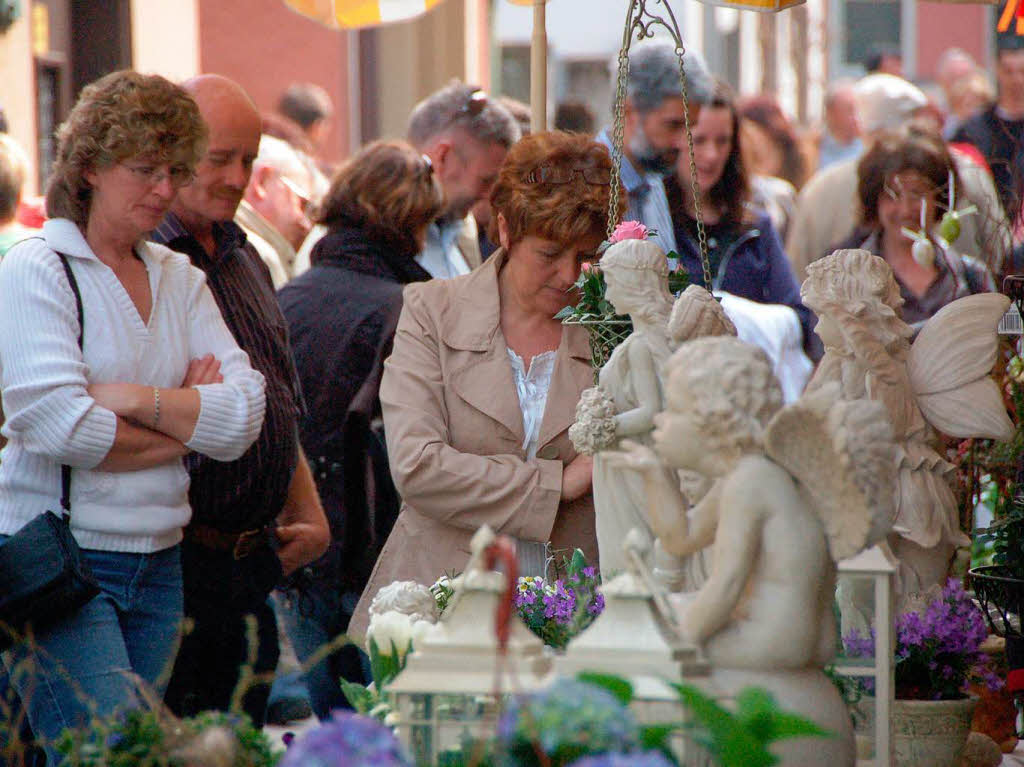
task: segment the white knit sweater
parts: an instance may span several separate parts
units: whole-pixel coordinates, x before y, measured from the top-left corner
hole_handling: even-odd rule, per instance
[[[0,383],[6,420],[2,433],[10,440],[0,455],[0,534],[11,534],[44,510],[59,511],[61,463],[72,466],[71,516],[74,535],[83,548],[127,552],[153,552],[178,543],[191,514],[188,499],[189,478],[180,458],[145,470],[112,473],[96,470],[115,442],[116,416],[87,395],[87,384],[126,382],[166,388],[180,387],[191,359],[211,353],[220,361],[224,383],[198,386],[202,409],[187,447],[218,460],[232,460],[242,455],[260,432],[265,405],[263,376],[252,368],[224,322],[203,274],[183,255],[156,244],[140,241],[135,249],[147,267],[153,299],[149,324],[145,324],[115,273],[95,256],[78,227],[67,219],[53,219],[44,224],[42,239],[29,239],[11,249],[0,265]],[[56,251],[67,255],[81,293],[84,311],[84,356],[77,346],[78,320],[74,296]]]

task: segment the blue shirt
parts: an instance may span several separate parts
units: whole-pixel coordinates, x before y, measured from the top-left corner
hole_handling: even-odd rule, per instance
[[[642,172],[635,168],[623,152],[620,168],[620,179],[627,192],[628,204],[624,219],[638,221],[657,233],[648,239],[658,244],[666,253],[677,250],[674,226],[662,178],[658,173]],[[612,152],[612,141],[606,128],[595,138]]]

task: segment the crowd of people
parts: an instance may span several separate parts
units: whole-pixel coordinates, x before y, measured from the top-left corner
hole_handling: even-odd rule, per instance
[[[85,88],[61,130],[42,215],[19,203],[27,164],[19,146],[0,135],[0,346],[5,446],[0,456],[0,543],[60,499],[61,466],[71,467],[71,526],[102,590],[90,604],[6,651],[0,670],[0,701],[22,700],[34,736],[53,763],[58,733],[100,711],[143,704],[142,684],[180,715],[230,707],[240,681],[257,676],[240,701],[257,726],[295,691],[270,692],[283,627],[305,669],[301,688],[318,718],[346,704],[338,679],[365,681],[366,665],[357,644],[316,652],[342,634],[361,639],[377,587],[406,578],[426,584],[467,564],[471,535],[484,522],[517,540],[521,570],[542,575],[551,550],[579,548],[597,562],[591,458],[576,453],[567,435],[580,394],[594,382],[585,330],[554,320],[606,235],[613,178],[621,181],[620,218],[639,221],[690,282],[718,293],[741,338],[765,348],[788,396],[798,394],[823,350],[799,290],[809,264],[840,247],[859,247],[885,259],[900,285],[904,320],[919,324],[957,297],[996,289],[997,279],[1022,267],[1020,139],[1024,133],[1024,49],[998,51],[995,88],[964,51],[947,51],[939,65],[940,100],[900,76],[898,60],[881,55],[862,79],[833,82],[825,95],[823,128],[810,142],[770,95],[737,98],[692,51],[685,54],[686,102],[675,47],[651,41],[630,54],[619,174],[614,174],[611,125],[597,132],[583,104],[559,109],[560,130],[531,134],[524,106],[454,81],[415,106],[404,140],[374,140],[332,169],[321,156],[334,107],[325,91],[307,83],[288,88],[274,113],[261,114],[238,83],[210,74],[177,85],[157,76],[116,71]]]

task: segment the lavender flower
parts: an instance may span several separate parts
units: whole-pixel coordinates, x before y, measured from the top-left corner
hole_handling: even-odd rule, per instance
[[[411,763],[404,754],[400,744],[391,730],[371,718],[339,710],[332,713],[331,719],[298,739],[289,747],[280,763],[280,767],[411,767]]]
[[[978,650],[988,634],[983,614],[957,579],[950,579],[937,598],[917,610],[901,614],[896,621],[896,677],[897,697],[908,698],[955,699],[963,696],[969,679],[983,680],[991,686],[999,680],[983,667],[987,656]],[[874,648],[874,632],[868,637],[863,637],[855,629],[842,638],[846,651],[851,657],[871,656]]]
[[[571,560],[565,559],[565,577],[549,583],[540,577],[520,577],[513,600],[524,623],[549,646],[563,649],[569,640],[585,629],[604,608],[604,598],[596,591],[600,580],[596,568],[585,565],[581,552]]]

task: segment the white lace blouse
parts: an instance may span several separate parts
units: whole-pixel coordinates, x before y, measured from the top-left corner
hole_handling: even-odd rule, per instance
[[[532,360],[528,372],[522,358],[509,347],[508,354],[512,368],[521,410],[525,435],[523,445],[527,460],[535,459],[538,448],[539,436],[555,363],[556,351],[552,350],[535,356]],[[547,542],[517,540],[517,547],[520,575],[546,576]]]

